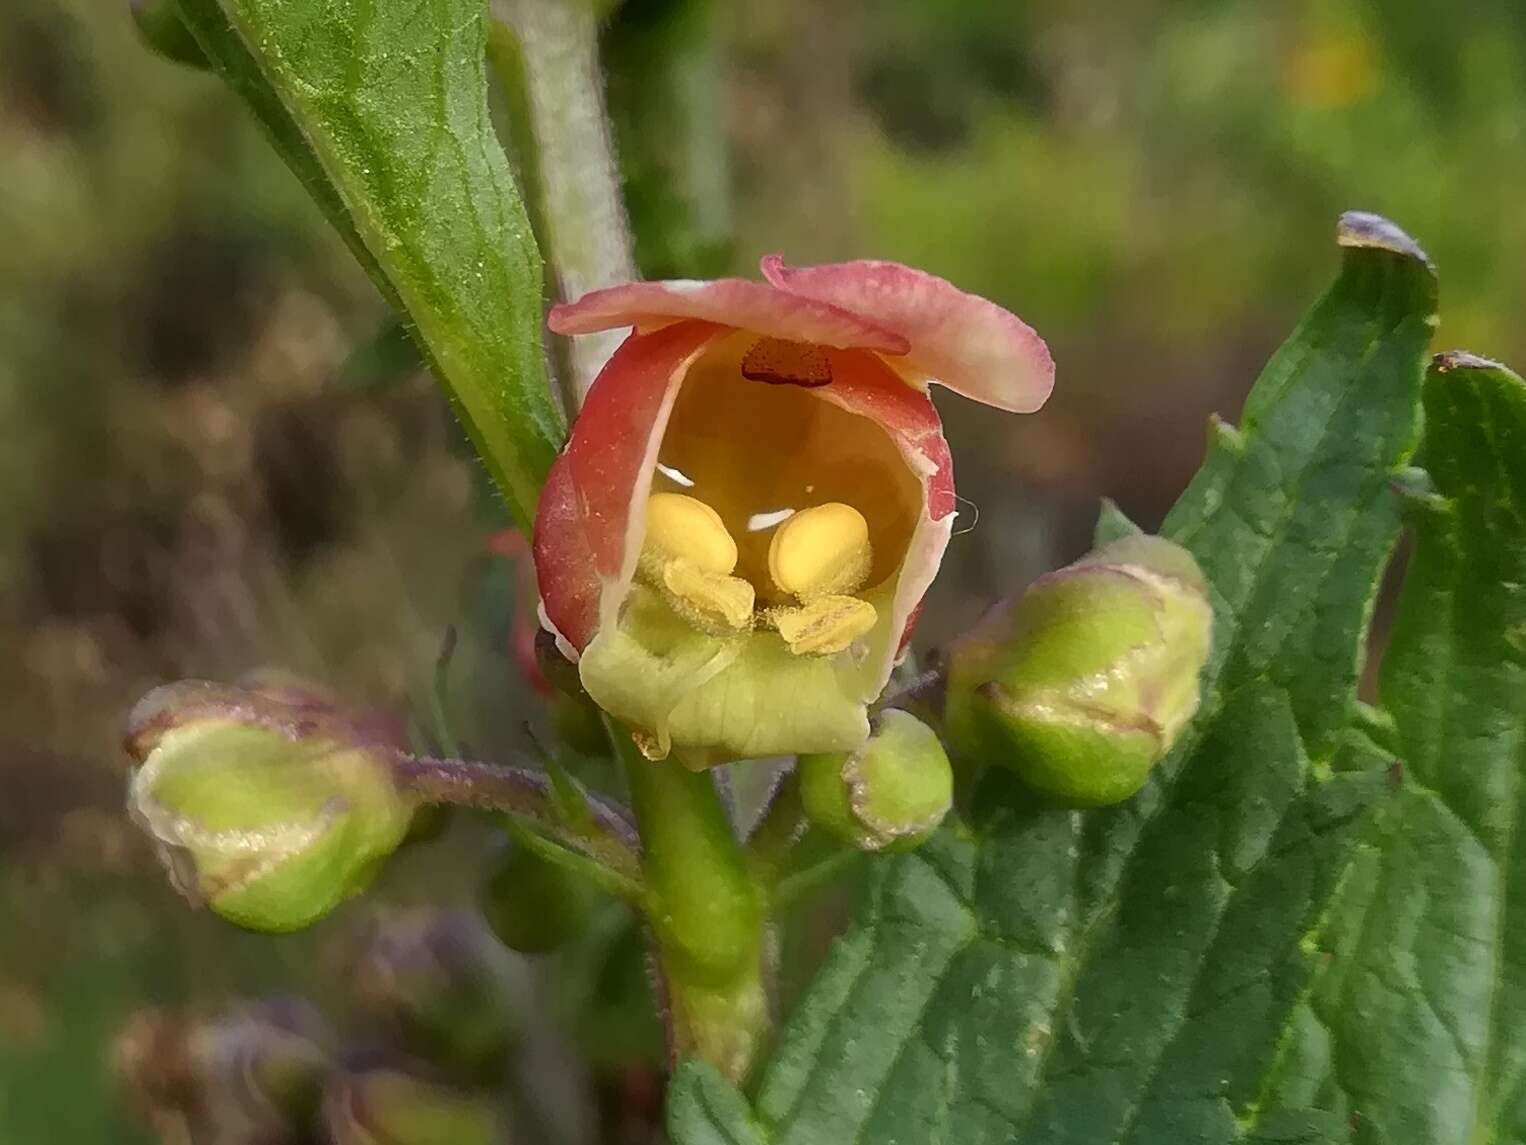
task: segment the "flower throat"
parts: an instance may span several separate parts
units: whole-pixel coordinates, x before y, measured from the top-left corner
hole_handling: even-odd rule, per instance
[[[726,339],[693,366],[684,380],[659,451],[638,575],[688,621],[718,635],[773,628],[795,654],[834,654],[872,630],[878,612],[863,596],[893,576],[901,564],[920,509],[921,489],[889,436],[870,420],[842,409],[825,396],[835,370],[852,369],[852,358],[811,348],[804,356],[788,344],[744,336]]]

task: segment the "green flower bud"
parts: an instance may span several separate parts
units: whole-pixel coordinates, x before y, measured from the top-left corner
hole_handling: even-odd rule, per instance
[[[875,718],[868,741],[853,753],[825,753],[800,756],[798,767],[802,803],[811,821],[846,843],[864,850],[909,849],[925,841],[943,820],[952,802],[953,778],[949,760],[935,732],[906,711],[888,709]]]
[[[569,944],[585,932],[602,897],[587,879],[551,862],[523,846],[510,842],[493,857],[485,880],[481,903],[484,915],[499,939],[512,950],[528,954],[543,954]]]
[[[499,1106],[487,1096],[455,1090],[386,1068],[337,1075],[331,1082],[324,1103],[324,1124],[334,1145],[504,1145],[508,1139]]]
[[[368,884],[382,860],[400,845],[408,828],[412,805],[395,784],[390,764],[394,749],[365,724],[313,699],[199,682],[186,682],[158,688],[142,700],[130,716],[127,748],[141,764],[131,781],[129,803],[134,819],[151,834],[178,888],[192,900],[249,929],[282,932],[306,927]]]
[[[1116,803],[1136,793],[1199,706],[1199,676],[1210,647],[1212,613],[1202,576],[1189,552],[1159,537],[1133,536],[1115,542],[1067,567],[1037,580],[1018,601],[1001,604],[950,656],[947,721],[957,746],[977,758],[1005,764],[1036,789],[1078,806]]]
[[[501,1073],[517,1037],[519,1022],[508,953],[475,915],[461,911],[442,912],[424,909],[384,921],[376,927],[358,966],[358,993],[366,1009],[394,1031],[408,1047],[421,1056],[471,1079],[489,1079]]]

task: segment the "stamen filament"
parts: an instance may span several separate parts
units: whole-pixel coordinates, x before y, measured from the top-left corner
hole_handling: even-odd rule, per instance
[[[743,630],[751,626],[755,597],[753,586],[741,578],[711,573],[697,567],[685,558],[670,560],[663,568],[661,586],[666,590],[670,601],[680,613],[707,630],[719,633]]]

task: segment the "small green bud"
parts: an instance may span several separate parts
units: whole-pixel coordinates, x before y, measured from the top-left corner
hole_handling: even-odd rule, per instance
[[[505,1145],[508,1139],[501,1112],[494,1100],[484,1095],[455,1090],[390,1069],[373,1069],[336,1075],[331,1081],[324,1103],[323,1116],[329,1139],[336,1145]]]
[[[471,1079],[489,1079],[501,1073],[517,1037],[519,1020],[508,953],[477,917],[467,912],[423,910],[384,921],[375,928],[358,967],[358,992],[365,1008],[389,1027],[416,1053]]]
[[[1114,542],[1070,566],[1040,578],[1015,602],[1003,602],[950,656],[947,723],[961,751],[1012,767],[1030,786],[1077,806],[1116,803],[1136,793],[1196,710],[1200,699],[1199,676],[1210,648],[1212,613],[1201,573],[1188,551],[1159,537],[1133,536]]]
[[[583,877],[553,863],[520,844],[509,842],[492,859],[483,888],[482,908],[488,923],[501,941],[511,949],[526,954],[543,954],[567,945],[585,932],[602,898],[598,891]]]
[[[129,810],[155,841],[177,887],[192,901],[243,927],[284,933],[309,925],[367,885],[382,861],[404,840],[412,807],[393,779],[393,748],[364,723],[314,699],[194,681],[156,688],[137,705],[129,720],[128,749],[141,764],[130,783]]]
[[[921,844],[939,826],[951,806],[954,779],[948,757],[935,732],[909,713],[891,708],[876,717],[868,741],[853,753],[829,753],[801,755],[798,765],[802,801],[810,821],[847,843],[864,850],[909,849]]]

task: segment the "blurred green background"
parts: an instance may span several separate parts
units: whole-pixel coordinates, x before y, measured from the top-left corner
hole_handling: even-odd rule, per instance
[[[134,698],[159,681],[283,665],[361,699],[427,710],[437,653],[451,625],[460,632],[448,702],[452,733],[482,755],[517,744],[529,702],[505,650],[513,571],[484,547],[495,516],[440,398],[386,336],[384,306],[234,99],[211,77],[148,53],[122,2],[12,0],[0,9],[0,631],[0,1007],[0,1142],[147,1141],[112,1073],[113,1040],[130,1013],[144,1004],[212,1006],[240,992],[323,985],[343,976],[347,937],[376,900],[357,902],[311,934],[278,940],[242,935],[178,902],[122,812],[121,717]],[[1041,415],[1004,419],[940,396],[968,503],[923,635],[933,643],[961,629],[987,599],[1082,549],[1098,496],[1112,496],[1145,525],[1154,524],[1196,466],[1209,412],[1232,418],[1257,369],[1332,273],[1334,219],[1348,207],[1384,212],[1418,237],[1442,271],[1441,344],[1526,363],[1526,16],[1518,3],[1073,1],[1048,3],[629,0],[610,13],[603,52],[641,263],[649,274],[753,273],[757,255],[778,249],[797,262],[884,256],[927,268],[1013,308],[1048,337],[1059,367],[1057,394]],[[477,837],[459,830],[393,863],[378,898],[471,901]]]

